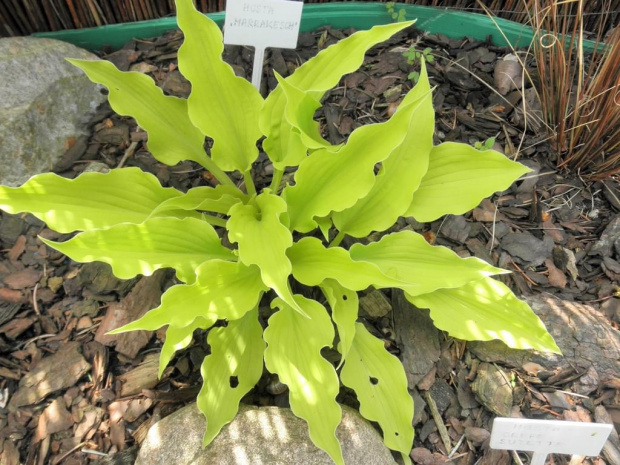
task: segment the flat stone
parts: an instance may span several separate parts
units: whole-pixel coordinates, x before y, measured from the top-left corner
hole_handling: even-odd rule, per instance
[[[389,300],[381,290],[373,290],[368,294],[360,298],[359,302],[360,312],[362,316],[378,319],[386,315],[392,310],[392,307]]]
[[[238,414],[232,422],[222,428],[220,433],[206,449],[201,448],[206,424],[205,418],[194,403],[181,409],[151,426],[134,465],[236,465],[240,463],[280,465],[294,464],[334,465],[326,453],[315,446],[310,439],[306,422],[294,416],[290,409],[274,407],[256,407],[241,405]],[[345,464],[392,465],[396,464],[390,452],[384,445],[378,432],[353,409],[343,406],[343,417],[336,434],[341,444]]]
[[[513,399],[512,388],[509,382],[509,378],[507,374],[496,366],[488,363],[481,363],[478,369],[476,378],[471,386],[479,401],[490,411],[500,416],[507,417],[511,414]]]
[[[604,257],[608,257],[612,255],[616,243],[620,243],[620,215],[616,215],[609,223],[601,235],[600,239],[593,244],[589,252],[590,255],[600,255]]]
[[[603,312],[591,306],[563,300],[546,294],[524,298],[541,319],[555,340],[563,355],[513,349],[509,348],[501,341],[477,342],[468,342],[468,347],[476,357],[486,362],[496,362],[513,367],[520,367],[529,362],[537,363],[548,370],[574,368],[586,372],[591,366],[603,382],[616,378],[620,372],[620,332],[611,325]]]
[[[67,62],[64,58],[97,59],[95,55],[68,43],[50,39],[25,37],[0,38],[0,67],[3,71],[3,84],[0,88],[0,111],[2,118],[0,129],[0,184],[16,186],[21,184],[33,175],[49,171],[62,156],[82,135],[86,134],[87,124],[97,108],[106,98],[100,91],[101,87],[91,82],[82,71]]]
[[[439,331],[434,325],[427,310],[419,309],[406,300],[402,291],[394,290],[392,296],[392,301],[396,341],[402,349],[402,359],[410,389],[414,388],[433,368],[440,355]]]
[[[555,242],[550,237],[546,236],[544,240],[538,239],[532,235],[527,233],[511,233],[505,235],[501,241],[501,247],[507,252],[520,264],[528,266],[540,266],[545,260],[551,256]]]

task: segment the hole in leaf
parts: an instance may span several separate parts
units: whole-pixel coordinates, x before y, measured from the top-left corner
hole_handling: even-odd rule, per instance
[[[229,379],[229,383],[231,388],[235,388],[239,385],[239,381],[237,376],[231,376]]]
[[[345,295],[342,296],[343,301],[347,301],[348,299],[349,298]]]
[[[393,433],[396,435],[394,436],[399,436],[399,433],[397,432]]]
[[[369,379],[371,383],[371,384],[376,385],[378,384],[379,380],[377,378],[373,377],[369,377]]]

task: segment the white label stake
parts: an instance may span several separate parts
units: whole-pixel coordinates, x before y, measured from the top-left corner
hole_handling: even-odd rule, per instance
[[[224,44],[253,46],[255,50],[252,79],[252,84],[259,90],[260,86],[265,48],[270,47],[296,49],[303,6],[302,2],[279,0],[227,0],[227,6],[225,18],[224,39]]]
[[[613,428],[612,424],[588,423],[564,421],[506,418],[496,418],[493,423],[490,445],[492,449],[528,451],[533,452],[531,465],[544,465],[548,454],[555,453],[589,456],[595,456],[599,454]]]

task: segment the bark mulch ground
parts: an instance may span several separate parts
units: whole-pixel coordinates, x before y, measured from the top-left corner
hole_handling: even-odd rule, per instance
[[[620,319],[620,187],[617,179],[591,184],[571,173],[557,171],[532,89],[509,90],[503,95],[495,93],[494,66],[510,51],[485,42],[412,33],[403,33],[369,52],[362,69],[345,77],[324,99],[324,107],[316,114],[325,136],[333,143],[343,142],[357,126],[386,120],[412,84],[407,75],[417,68],[402,55],[413,43],[418,51],[430,47],[435,58],[428,67],[436,112],[435,142],[458,141],[474,144],[496,137],[493,147],[529,166],[534,171],[505,192],[492,196],[467,215],[446,217],[426,225],[409,218],[401,218],[394,229],[409,228],[424,234],[429,242],[450,247],[463,256],[476,256],[513,271],[505,280],[523,298],[554,296],[576,304],[559,324],[577,327],[594,312],[603,318],[599,341],[576,341],[576,352],[587,343],[604,352],[617,344]],[[163,289],[173,284],[172,274],[162,271],[151,277],[122,281],[114,277],[107,265],[95,263],[79,265],[43,245],[37,236],[58,240],[66,238],[28,215],[2,215],[0,226],[0,362],[0,464],[130,464],[150,425],[196,397],[200,384],[199,366],[208,349],[203,334],[196,334],[195,343],[173,360],[161,379],[157,379],[157,358],[164,331],[108,336],[106,331],[135,319],[157,305]],[[426,464],[509,464],[513,459],[508,452],[488,449],[490,423],[495,414],[522,414],[527,417],[620,423],[620,400],[617,361],[610,360],[611,376],[563,364],[551,370],[494,345],[494,359],[488,346],[457,341],[433,328],[426,311],[414,309],[397,293],[373,291],[363,296],[360,316],[404,362],[416,402],[414,461]],[[170,168],[155,161],[147,152],[146,135],[131,119],[117,116],[105,104],[92,123],[92,135],[79,139],[55,169],[70,178],[87,169],[137,166],[156,175],[164,185],[182,189],[214,183],[214,179],[190,161]],[[191,89],[176,67],[176,54],[183,37],[177,32],[153,40],[135,40],[121,50],[105,56],[122,69],[149,73],[168,94],[186,97]],[[322,48],[353,32],[327,29],[301,36],[298,50],[270,50],[265,66],[264,93],[276,86],[272,69],[285,76]],[[244,401],[261,405],[287,406],[287,394],[267,375]],[[225,55],[237,73],[249,77],[252,60],[251,49],[230,46]],[[270,182],[271,167],[264,153],[253,167],[259,185]],[[571,463],[613,464],[613,449],[604,458],[574,459]],[[355,406],[355,398],[344,390],[338,400]],[[553,456],[551,464],[568,464],[570,458]]]

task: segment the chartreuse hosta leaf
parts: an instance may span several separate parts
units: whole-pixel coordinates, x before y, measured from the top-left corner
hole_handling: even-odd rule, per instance
[[[211,260],[200,265],[196,270],[197,277],[196,282],[191,285],[182,284],[171,287],[163,294],[160,306],[148,312],[141,318],[111,332],[113,334],[138,330],[156,330],[167,324],[179,328],[184,328],[192,324],[196,319],[201,317],[209,319],[214,316],[220,319],[234,320],[242,317],[257,305],[262,294],[266,289],[260,278],[260,273],[257,267],[253,266],[248,267],[239,262],[233,262],[218,260]]]
[[[265,343],[262,338],[263,330],[258,320],[258,309],[246,313],[242,318],[229,322],[228,326],[212,329],[209,333],[207,341],[211,349],[211,354],[204,359],[201,368],[203,384],[197,398],[197,406],[205,416],[207,421],[207,428],[204,438],[204,446],[208,445],[217,435],[223,426],[232,420],[237,413],[240,400],[246,393],[250,391],[259,380],[263,371],[263,356],[265,349]]]
[[[344,465],[341,449],[335,434],[336,429],[341,420],[342,412],[335,398],[339,390],[339,381],[334,367],[321,356],[321,349],[332,345],[334,334],[333,326],[325,308],[319,303],[299,295],[294,295],[298,306],[302,307],[308,318],[301,315],[279,297],[272,302],[272,306],[280,309],[268,320],[268,326],[264,333],[264,339],[268,345],[264,355],[266,367],[270,372],[278,374],[280,381],[288,386],[291,409],[295,415],[305,420],[308,424],[310,436],[315,445],[327,452],[337,465]]]
[[[520,349],[533,349],[561,354],[561,352],[541,321],[525,302],[518,299],[506,285],[491,278],[486,278],[481,280],[473,281],[454,289],[439,289],[431,293],[415,296],[405,294],[406,298],[417,307],[430,309],[430,315],[437,327],[460,339],[485,341],[499,339],[511,348]]]
[[[384,236],[381,240],[367,245],[355,244],[349,249],[352,260],[371,263],[378,267],[384,274],[392,278],[405,282],[405,285],[397,286],[412,295],[424,294],[440,288],[452,288],[459,287],[473,280],[478,280],[489,275],[507,273],[506,270],[494,267],[475,257],[462,258],[449,249],[441,246],[432,246],[427,243],[423,236],[414,232],[406,230]]]
[[[290,76],[285,81],[301,91],[312,91],[315,98],[319,100],[327,90],[335,86],[343,75],[355,71],[362,63],[366,51],[375,45],[387,39],[396,33],[410,26],[414,22],[410,21],[374,27],[366,31],[360,31],[322,51],[302,65]],[[260,116],[260,128],[267,137],[263,144],[266,151],[276,168],[281,170],[288,166],[296,166],[305,157],[307,149],[303,143],[299,134],[293,131],[291,125],[284,116],[284,108],[287,102],[282,89],[279,85],[267,98]]]
[[[68,59],[71,63],[83,70],[91,81],[104,85],[109,91],[108,100],[113,110],[122,115],[134,117],[138,123],[148,134],[148,148],[152,155],[159,161],[168,165],[174,165],[183,160],[193,160],[210,170],[222,183],[228,180],[209,158],[204,151],[204,135],[192,123],[188,115],[187,101],[173,96],[166,96],[150,77],[138,72],[121,72],[111,62],[100,60],[82,60]]]
[[[297,281],[309,286],[317,286],[327,279],[332,279],[338,282],[347,289],[356,290],[363,290],[373,285],[381,287],[399,287],[406,286],[407,282],[386,275],[374,264],[362,261],[354,261],[347,250],[339,247],[326,248],[319,239],[311,237],[304,237],[287,250],[287,255],[291,261],[293,275]]]
[[[411,203],[411,199],[427,169],[431,150],[433,146],[434,116],[431,91],[424,60],[422,66],[418,83],[407,95],[401,104],[401,108],[411,102],[417,105],[405,139],[389,156],[383,163],[374,185],[369,193],[350,208],[332,215],[335,226],[340,232],[356,237],[364,237],[374,230],[383,231],[391,227],[407,209]]]
[[[232,251],[224,247],[213,227],[204,221],[193,218],[180,219],[164,217],[150,219],[140,224],[123,223],[104,230],[93,230],[82,232],[66,242],[60,243],[42,239],[43,242],[78,262],[102,261],[111,265],[114,275],[122,279],[129,279],[139,274],[150,275],[158,269],[170,267],[176,269],[178,278],[187,283],[195,282],[196,268],[205,261],[215,259],[236,260]]]
[[[320,100],[314,96],[314,92],[303,91],[295,87],[274,71],[276,77],[280,86],[284,92],[287,103],[285,107],[285,117],[288,123],[299,132],[302,142],[307,149],[331,148],[333,150],[337,149],[321,137],[318,122],[313,120],[314,113],[321,105]]]
[[[0,186],[0,208],[10,213],[28,212],[47,223],[48,227],[62,233],[66,233],[81,230],[105,228],[121,223],[139,223],[144,221],[158,205],[170,199],[181,196],[181,192],[171,188],[162,188],[156,177],[137,168],[114,169],[107,173],[84,173],[74,179],[67,179],[51,173],[34,176],[19,188]]]
[[[413,401],[408,392],[406,376],[401,362],[386,350],[383,342],[371,335],[361,323],[357,323],[354,339],[340,376],[343,384],[355,391],[360,405],[360,413],[367,419],[378,423],[383,433],[385,445],[391,449],[400,451],[404,462],[410,464],[409,454],[412,447],[414,432],[412,424],[413,416]]]
[[[197,329],[209,329],[217,320],[217,315],[207,315],[204,317],[198,317],[189,325],[181,328],[173,326],[167,326],[165,341],[161,349],[159,361],[158,377],[161,377],[166,367],[176,352],[185,348],[191,343],[193,336],[193,332]]]
[[[296,186],[287,186],[282,193],[287,202],[291,229],[301,232],[307,232],[317,227],[315,216],[324,217],[332,211],[341,211],[354,205],[356,201],[369,193],[375,182],[374,168],[376,164],[386,159],[405,139],[416,105],[412,103],[398,111],[387,122],[368,125],[354,130],[346,145],[336,153],[323,149],[318,150],[302,161],[295,175]]]
[[[342,356],[340,365],[343,363],[347,356],[355,335],[355,323],[358,317],[359,303],[357,292],[347,289],[339,284],[336,280],[330,279],[326,279],[320,286],[332,310],[332,319],[337,327],[340,340],[339,350]]]
[[[247,265],[257,265],[260,269],[263,282],[270,287],[287,303],[303,314],[303,310],[296,304],[287,282],[293,268],[285,252],[293,243],[292,235],[289,229],[282,223],[280,218],[286,211],[286,204],[283,199],[270,193],[266,192],[256,197],[254,204],[237,204],[230,209],[230,218],[227,223],[230,241],[238,244],[239,260]]]
[[[242,172],[247,172],[258,155],[256,142],[262,135],[258,125],[259,113],[265,101],[251,83],[244,79],[236,76],[232,68],[222,60],[223,45],[221,32],[216,23],[199,12],[194,8],[192,0],[177,0],[177,22],[184,35],[184,41],[178,52],[179,70],[193,85],[188,101],[189,116],[196,127],[215,141],[211,150],[212,160],[222,169],[226,171],[238,170]]]
[[[430,157],[428,169],[413,197],[411,204],[404,216],[412,216],[422,222],[430,222],[446,214],[462,214],[474,208],[484,198],[498,191],[504,190],[522,175],[531,170],[521,164],[511,161],[500,153],[492,150],[480,151],[468,145],[452,142],[445,142],[433,148]]]
[[[161,203],[158,207],[153,210],[153,216],[164,216],[175,210],[198,210],[218,213],[227,214],[232,206],[238,203],[246,203],[249,197],[233,186],[219,184],[215,187],[211,187],[203,186],[190,189],[184,194]]]

